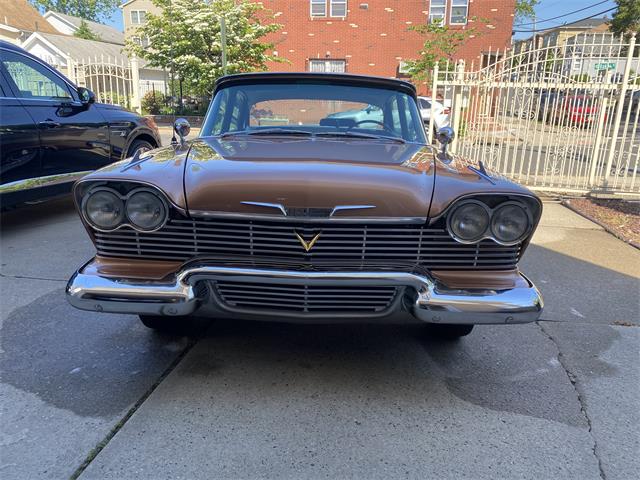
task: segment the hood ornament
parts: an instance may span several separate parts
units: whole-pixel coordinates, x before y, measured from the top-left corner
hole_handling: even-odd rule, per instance
[[[322,232],[317,233],[309,242],[305,241],[303,237],[294,230],[294,233],[298,240],[299,240],[305,251],[305,252],[309,252],[313,247],[318,240]]]

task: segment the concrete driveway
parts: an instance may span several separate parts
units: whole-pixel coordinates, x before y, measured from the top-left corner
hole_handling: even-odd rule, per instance
[[[67,198],[10,212],[2,216],[1,291],[0,476],[4,479],[69,478],[291,478],[526,478],[635,479],[640,468],[640,399],[639,334],[640,253],[558,204],[546,203],[543,221],[521,267],[543,291],[547,305],[542,321],[531,325],[479,327],[468,337],[455,344],[444,345],[426,337],[420,328],[397,326],[305,326],[214,321],[207,330],[185,337],[158,336],[138,324],[136,317],[88,313],[72,309],[64,299],[64,284],[76,267],[93,255],[92,247]]]

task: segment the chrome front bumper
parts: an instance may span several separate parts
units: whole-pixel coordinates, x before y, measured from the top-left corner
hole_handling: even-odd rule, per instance
[[[264,269],[207,265],[185,267],[169,281],[150,281],[108,278],[94,274],[83,273],[83,267],[70,279],[66,289],[67,298],[71,305],[79,309],[102,312],[155,315],[178,316],[193,314],[205,304],[213,300],[206,295],[207,288],[199,288],[204,284],[218,280],[289,284],[296,283],[310,285],[364,285],[406,287],[404,300],[400,305],[420,321],[431,323],[466,324],[504,324],[533,322],[539,318],[543,308],[543,300],[537,288],[523,275],[528,286],[504,290],[450,290],[423,274],[387,271],[322,272]]]

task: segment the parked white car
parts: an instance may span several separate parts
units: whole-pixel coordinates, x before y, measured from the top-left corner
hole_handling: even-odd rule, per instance
[[[429,126],[431,119],[431,109],[433,105],[434,110],[435,130],[450,125],[450,119],[449,117],[450,109],[441,103],[433,100],[429,97],[424,97],[418,96],[420,112],[425,126]]]

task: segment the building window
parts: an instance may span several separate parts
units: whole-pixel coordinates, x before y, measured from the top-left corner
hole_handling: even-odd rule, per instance
[[[146,37],[133,36],[132,39],[133,42],[138,45],[145,48],[149,46],[149,37],[145,36]]]
[[[310,15],[313,17],[323,17],[327,16],[327,9],[326,0],[310,0]]]
[[[146,15],[146,11],[140,10],[133,10],[130,12],[131,22],[134,25],[141,25],[145,23]]]
[[[467,23],[468,12],[468,8],[469,0],[451,0],[451,7],[450,24],[455,25],[463,25]]]
[[[344,73],[346,70],[346,60],[336,60],[314,59],[309,59],[309,72],[330,73]]]
[[[330,0],[330,17],[346,17],[347,13],[347,0]]]
[[[444,24],[445,20],[446,12],[446,0],[430,0],[429,17],[429,21],[432,23],[439,23]]]

